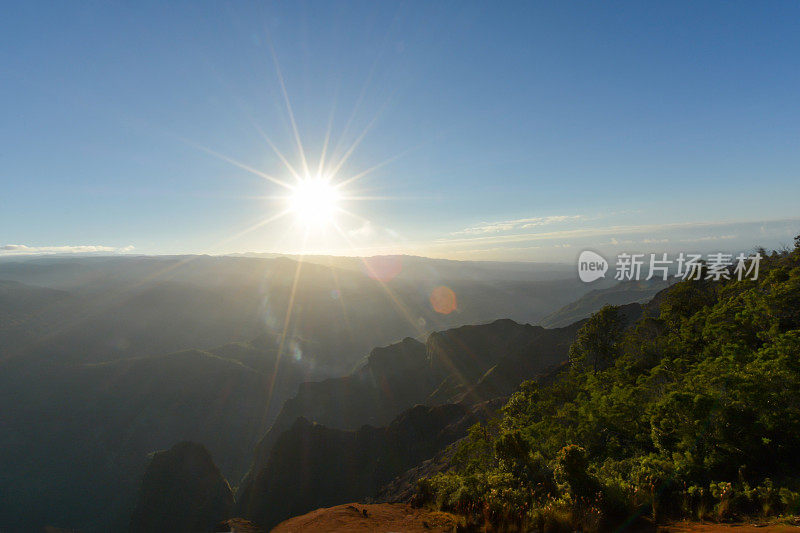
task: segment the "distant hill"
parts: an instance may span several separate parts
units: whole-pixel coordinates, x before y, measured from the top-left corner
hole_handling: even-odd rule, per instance
[[[621,282],[611,287],[593,290],[582,296],[577,300],[544,317],[538,324],[548,328],[563,327],[589,317],[605,305],[623,305],[633,303],[644,303],[648,301],[660,291],[668,287],[672,281],[654,280],[647,281],[631,281]]]
[[[277,348],[264,339],[255,342],[231,344],[209,351],[189,350],[166,355],[127,359],[95,364],[52,364],[32,371],[29,367],[11,368],[0,374],[0,403],[3,407],[0,436],[0,487],[4,495],[0,502],[0,531],[13,526],[32,532],[45,524],[68,525],[86,531],[119,531],[129,520],[131,507],[149,453],[188,439],[203,444],[214,456],[226,478],[239,479],[247,469],[253,449],[285,398],[294,393],[296,384],[314,375],[307,365],[292,357],[283,357],[277,365]]]
[[[202,444],[213,454],[224,476],[238,481],[252,461],[252,451],[264,434],[277,436],[303,414],[337,429],[359,429],[365,422],[382,427],[414,403],[448,403],[476,384],[476,377],[501,362],[502,352],[486,353],[467,381],[448,380],[430,369],[428,348],[416,339],[468,323],[487,323],[504,316],[532,322],[581,295],[587,287],[573,279],[555,279],[558,269],[538,272],[536,264],[468,263],[405,257],[382,259],[366,268],[361,261],[326,265],[281,258],[187,256],[129,257],[20,257],[0,260],[0,423],[0,529],[36,530],[45,524],[91,532],[119,529],[121,517],[127,518],[148,453],[187,439]],[[431,290],[444,284],[454,293],[457,304],[452,313],[442,314],[431,307]],[[532,340],[541,328],[521,327]],[[271,423],[294,394],[281,420]],[[428,400],[436,390],[441,398]]]
[[[19,282],[0,279],[0,338],[5,338],[7,347],[24,341],[24,338],[14,336],[28,331],[28,325],[35,321],[38,315],[47,312],[49,308],[57,305],[69,296],[69,292],[25,284]]]
[[[430,331],[506,318],[532,323],[583,294],[588,288],[574,279],[552,279],[532,265],[526,279],[508,278],[502,268],[458,273],[458,262],[439,273],[438,260],[399,258],[396,267],[426,273],[410,278],[385,276],[386,270],[330,266],[281,258],[270,259],[198,256],[154,257],[43,258],[0,262],[0,279],[22,283],[14,291],[16,295],[0,313],[0,345],[4,346],[6,358],[56,358],[62,361],[94,362],[167,353],[185,349],[207,349],[230,342],[247,341],[269,331],[282,332],[287,327],[287,340],[298,348],[294,352],[315,359],[315,366],[331,375],[348,374],[371,348],[406,338],[424,336]],[[452,290],[458,304],[451,314],[435,312],[429,299],[433,290],[442,284]],[[48,305],[41,305],[33,315],[24,298],[39,302],[47,290],[55,290]],[[315,344],[313,350],[303,345],[307,342]]]
[[[524,281],[545,281],[570,279],[574,277],[574,265],[565,263],[481,261],[463,261],[447,259],[439,259],[408,255],[385,255],[362,257],[306,255],[302,260],[317,264],[361,272],[372,270],[376,272],[394,272],[394,276],[401,279],[418,281],[423,280],[433,281],[440,280],[487,280]],[[287,257],[296,261],[300,256],[276,254],[239,254],[244,257],[257,257],[266,258]]]
[[[38,311],[68,296],[68,292],[48,288],[28,285],[15,281],[0,280],[0,316],[4,321],[16,315],[21,316]]]

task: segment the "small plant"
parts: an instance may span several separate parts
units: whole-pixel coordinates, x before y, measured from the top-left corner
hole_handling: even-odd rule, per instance
[[[716,517],[719,520],[723,521],[731,518],[733,513],[732,503],[734,495],[732,484],[729,482],[710,483],[710,492],[713,498],[717,500],[717,503],[715,507]]]
[[[781,501],[784,506],[785,513],[789,515],[795,515],[800,513],[800,493],[792,491],[786,488],[781,488],[779,491],[779,496]]]

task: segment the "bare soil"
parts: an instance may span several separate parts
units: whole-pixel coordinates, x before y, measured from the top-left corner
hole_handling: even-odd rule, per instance
[[[281,523],[273,529],[271,533],[287,533],[316,531],[333,532],[347,532],[356,531],[412,533],[451,532],[458,522],[457,516],[447,513],[416,508],[406,504],[359,504],[351,503],[328,508],[318,509],[301,516],[291,518]]]
[[[659,527],[659,532],[670,533],[705,533],[718,532],[741,533],[796,533],[800,530],[800,526],[783,523],[733,523],[729,524],[715,523],[683,522],[677,522],[669,525]]]
[[[333,532],[367,531],[379,533],[411,533],[452,532],[460,521],[458,517],[452,514],[413,507],[407,504],[367,504],[351,503],[328,508],[318,509],[301,516],[290,518],[272,529],[272,533]],[[664,533],[800,533],[800,523],[758,523],[752,522],[730,523],[696,522],[683,521],[670,524],[646,527],[640,531]]]

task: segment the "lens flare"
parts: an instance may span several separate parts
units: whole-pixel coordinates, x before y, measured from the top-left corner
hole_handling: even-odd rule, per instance
[[[434,310],[438,313],[447,315],[451,313],[457,309],[457,299],[453,290],[445,286],[439,286],[432,290],[430,297],[430,302]]]
[[[376,256],[363,259],[363,268],[369,277],[377,281],[384,282],[388,282],[394,279],[402,270],[402,258],[398,256]]]

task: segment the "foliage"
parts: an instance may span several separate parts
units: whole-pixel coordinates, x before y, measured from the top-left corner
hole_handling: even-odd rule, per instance
[[[627,326],[616,307],[605,306],[582,326],[570,351],[570,367],[545,383],[527,382],[512,396],[496,420],[474,427],[460,446],[449,471],[421,481],[421,495],[440,506],[506,529],[601,530],[644,516],[726,520],[743,516],[776,516],[800,512],[800,252],[800,236],[795,250],[764,254],[758,280],[680,281],[657,296],[637,323]]]
[[[571,347],[569,356],[571,365],[578,367],[590,366],[595,373],[599,370],[608,366],[618,353],[618,344],[623,331],[622,322],[618,309],[614,306],[606,305],[593,315],[592,319],[584,326],[580,330],[575,341]]]

